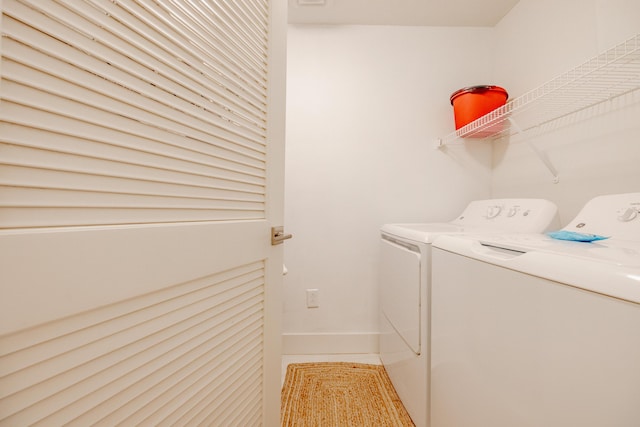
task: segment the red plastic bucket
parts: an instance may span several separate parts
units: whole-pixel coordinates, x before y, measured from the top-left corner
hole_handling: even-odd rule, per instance
[[[497,86],[474,86],[461,89],[453,93],[450,98],[451,103],[454,109],[455,127],[459,129],[490,112],[504,105],[508,98],[508,94],[505,89]]]

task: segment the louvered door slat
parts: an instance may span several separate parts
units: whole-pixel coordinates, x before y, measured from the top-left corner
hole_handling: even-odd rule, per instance
[[[198,359],[199,353],[206,354],[206,348],[221,345],[218,341],[212,340],[205,343],[195,352],[187,353],[167,364],[151,364],[146,376],[142,378],[136,377],[138,381],[131,384],[123,378],[102,390],[99,398],[105,402],[98,406],[92,406],[97,399],[93,396],[86,396],[64,410],[69,415],[61,414],[46,420],[57,424],[67,423],[71,422],[70,417],[80,411],[86,411],[84,415],[74,419],[72,424],[80,426],[95,422],[99,417],[101,425],[115,425],[132,417],[136,411],[140,410],[142,416],[146,415],[153,400],[167,388],[177,384],[178,380],[189,373],[188,368],[193,364],[202,363],[202,358]],[[220,358],[210,359],[210,364],[215,366],[221,363]],[[259,338],[258,334],[253,336],[240,336],[249,340]],[[240,322],[238,327],[248,327],[248,323]],[[234,331],[239,334],[245,332],[238,328]],[[136,369],[135,373],[145,373],[140,369]],[[241,341],[233,343],[239,346],[243,345]],[[208,376],[208,380],[212,381],[212,376]],[[227,348],[230,352],[233,347]]]
[[[212,417],[208,416],[202,424],[205,425],[214,425],[219,422],[223,425],[260,425],[260,407],[255,404],[255,400],[246,401],[239,399],[237,408],[234,411],[228,410],[225,418]],[[248,390],[246,394],[254,396],[258,395],[260,391],[258,387],[254,386],[253,390]]]
[[[176,422],[179,424],[194,425],[207,424],[204,422],[209,414],[216,413],[216,419],[221,419],[227,412],[235,410],[232,405],[245,396],[253,396],[252,389],[252,385],[256,385],[251,376],[245,374],[257,374],[259,367],[256,362],[249,361],[239,364],[230,376],[226,377],[217,384],[211,385],[217,387],[208,394],[209,403],[188,413]],[[235,383],[238,387],[229,387],[229,383]]]
[[[120,2],[118,7],[106,0],[92,0],[96,7],[101,9],[110,16],[145,34],[128,34],[126,27],[120,27],[119,33],[129,41],[136,44],[150,54],[158,57],[165,63],[191,79],[183,82],[187,87],[196,88],[203,90],[202,95],[213,103],[218,98],[223,98],[227,105],[233,105],[238,108],[231,111],[237,115],[242,110],[256,117],[261,117],[264,110],[264,89],[262,85],[256,86],[256,91],[247,90],[247,80],[235,80],[234,85],[243,95],[242,99],[255,108],[250,108],[232,97],[228,91],[221,91],[219,87],[209,85],[212,80],[217,82],[220,87],[226,86],[219,79],[224,78],[226,83],[232,81],[242,68],[234,64],[226,64],[227,71],[235,68],[234,73],[214,72],[199,61],[189,52],[194,46],[193,38],[182,37],[179,31],[185,31],[185,27],[168,25],[169,20],[165,19],[163,24],[159,21],[150,22],[150,17],[146,17],[146,24],[152,24],[155,32],[151,32],[148,26],[138,24],[132,15],[123,11],[122,7],[135,11],[141,11],[140,2]],[[94,20],[101,25],[107,22],[104,13],[93,13]],[[199,50],[198,54],[207,57],[211,55],[208,48]],[[143,44],[145,40],[155,40],[155,46]],[[69,7],[76,8],[77,3],[67,0]],[[158,14],[158,8],[151,8],[147,12]],[[180,58],[175,57],[175,51],[180,51]],[[256,74],[255,80],[260,80],[260,74]]]
[[[235,42],[236,47],[234,50],[242,49],[258,64],[264,65],[264,51],[266,47],[266,43],[260,43],[260,39],[255,37],[255,33],[248,31],[248,26],[238,16],[231,5],[220,4],[216,9],[209,7],[210,13],[220,22],[224,23],[221,29],[227,36]],[[203,5],[200,9],[201,12],[206,10],[207,6]]]
[[[0,366],[0,378],[11,372],[22,369],[68,351],[72,343],[84,346],[102,337],[109,336],[127,327],[144,322],[150,318],[156,318],[169,311],[166,306],[177,300],[186,301],[186,304],[201,300],[204,296],[221,294],[247,282],[254,281],[262,276],[262,265],[257,263],[247,265],[219,273],[215,277],[218,285],[210,291],[210,278],[206,277],[176,286],[159,290],[147,295],[143,303],[139,299],[125,300],[115,306],[93,310],[90,317],[72,317],[41,325],[38,329],[26,334],[17,333],[3,336],[0,354],[3,362]]]
[[[224,312],[230,308],[223,303],[203,300],[202,304],[207,304],[209,308],[201,313],[196,312],[194,307],[187,307],[181,311],[189,314],[189,318],[177,320],[169,320],[176,316],[169,316],[169,312],[162,318],[162,322],[172,321],[172,327],[160,333],[158,328],[149,321],[135,327],[127,325],[126,329],[74,349],[44,360],[19,370],[12,371],[4,377],[6,381],[2,393],[3,400],[0,404],[2,410],[21,407],[17,402],[23,402],[26,407],[69,387],[77,382],[77,377],[81,378],[91,372],[98,372],[109,366],[119,363],[128,364],[141,355],[141,351],[147,351],[162,341],[171,340],[176,343],[185,343],[203,331],[198,332],[203,326],[202,320],[214,313],[220,313],[220,322],[232,319],[232,315],[242,312],[255,305],[255,299],[251,299],[233,311]],[[27,391],[25,378],[40,384],[53,377],[57,377],[50,387]],[[67,379],[58,377],[73,369],[74,374]],[[105,347],[111,348],[111,352],[103,356]],[[122,342],[132,343],[125,346],[118,346]],[[157,335],[150,334],[150,330]]]
[[[104,37],[112,33],[87,21],[80,32],[72,31],[68,25],[80,10],[87,16],[107,18],[95,8],[77,3],[75,11],[48,2],[26,5],[16,2],[7,2],[3,25],[7,53],[3,65],[3,99],[2,118],[15,132],[6,132],[5,141],[13,143],[2,148],[2,162],[7,166],[31,168],[52,173],[50,165],[63,165],[61,179],[68,180],[75,174],[90,176],[89,180],[82,179],[82,193],[75,193],[73,188],[49,187],[46,183],[13,182],[2,205],[6,207],[0,217],[3,228],[139,223],[244,219],[256,219],[264,216],[264,205],[253,196],[264,192],[263,111],[258,122],[242,122],[238,116],[222,116],[205,109],[201,95],[170,80],[147,66],[136,66],[131,59],[85,35],[91,30]],[[145,198],[135,191],[105,191],[98,187],[105,185],[115,187],[127,182],[122,179],[192,187],[194,193],[206,188],[224,191],[229,197],[205,199],[164,194],[158,189]],[[122,39],[114,40],[114,47],[126,45]],[[96,180],[96,187],[88,188],[85,183]],[[47,28],[47,34],[39,33],[37,26]],[[38,132],[48,132],[40,139],[34,138]],[[78,56],[78,48],[91,54]],[[177,92],[194,94],[179,98]],[[235,13],[236,22],[246,23]],[[32,195],[43,195],[36,203]]]
[[[258,45],[258,49],[262,52],[267,48],[268,40],[264,36],[267,24],[266,17],[260,17],[248,10],[243,1],[233,3],[221,4],[221,7],[226,9],[229,16],[232,16],[237,25],[241,28],[245,35],[244,40],[249,40],[254,41]]]
[[[264,178],[260,172],[246,168],[219,168],[212,165],[205,165],[163,156],[152,155],[134,150],[99,146],[93,153],[85,146],[76,151],[57,150],[53,147],[49,148],[35,148],[6,144],[2,150],[3,157],[2,162],[8,165],[16,165],[24,164],[22,158],[29,157],[30,167],[44,168],[63,157],[68,160],[61,170],[83,172],[89,174],[114,175],[124,177],[134,177],[145,180],[158,180],[162,182],[168,182],[187,183],[215,188],[217,183],[224,183],[230,189],[232,182],[238,188],[244,188],[258,192],[264,184]]]
[[[61,203],[69,207],[82,208],[95,208],[114,207],[125,205],[142,209],[179,209],[210,210],[214,209],[227,210],[236,210],[259,211],[263,208],[263,204],[259,202],[250,202],[211,200],[207,202],[197,198],[144,196],[138,194],[116,195],[109,193],[102,194],[95,192],[86,193],[82,192],[56,189],[52,190],[12,188],[0,186],[0,207],[34,207],[41,208],[54,207]]]
[[[72,422],[82,425],[90,420],[104,419],[106,424],[131,416],[161,397],[170,399],[178,389],[193,387],[197,378],[205,378],[209,388],[215,389],[236,386],[222,378],[236,370],[244,377],[251,378],[237,363],[246,357],[259,359],[263,293],[260,269],[245,273],[240,270],[236,278],[228,280],[224,275],[197,282],[209,284],[194,292],[189,289],[198,283],[180,286],[175,297],[155,303],[159,296],[152,294],[122,303],[125,312],[120,316],[91,325],[95,320],[90,312],[76,321],[77,332],[66,333],[41,344],[39,350],[29,347],[4,355],[0,360],[5,374],[2,379],[0,414],[13,414],[2,421],[9,425],[25,425],[40,422],[44,425],[56,425]],[[143,411],[139,415],[141,419],[152,415]],[[72,343],[75,351],[63,351]],[[60,333],[65,329],[64,321],[60,323]],[[13,342],[21,341],[19,337],[12,337]],[[55,328],[48,325],[49,333]],[[46,412],[52,415],[41,418]],[[39,355],[39,360],[34,359],[34,354]]]
[[[226,367],[223,375],[221,370],[215,380],[211,380],[212,371],[203,371],[204,375],[211,379],[206,385],[198,390],[187,403],[180,403],[180,399],[174,399],[170,405],[158,406],[159,405],[150,406],[126,419],[134,420],[145,417],[142,422],[152,425],[167,423],[174,418],[173,425],[184,425],[189,424],[196,425],[188,415],[192,413],[202,414],[199,416],[206,416],[210,414],[215,414],[217,420],[221,413],[230,403],[224,402],[222,407],[216,407],[210,404],[202,404],[210,399],[222,402],[227,398],[228,394],[211,395],[210,391],[219,381],[226,381],[233,385],[231,391],[238,392],[240,397],[256,395],[248,394],[244,382],[256,382],[255,376],[260,377],[260,351],[256,348],[250,349],[251,365],[243,365],[244,360],[238,358],[237,347],[228,349],[229,355],[216,359],[216,363]],[[241,369],[235,377],[224,375],[229,372],[231,367],[240,367]],[[254,334],[246,338],[258,340],[261,336],[259,331],[253,330]],[[105,426],[112,420],[106,420]],[[183,413],[182,417],[175,416]]]
[[[206,46],[214,47],[213,52],[217,53],[214,62],[235,64],[239,73],[234,73],[234,77],[245,80],[249,77],[255,77],[247,82],[254,83],[256,89],[265,88],[262,76],[266,68],[265,58],[264,54],[251,49],[247,44],[248,41],[235,37],[234,28],[226,21],[220,18],[220,5],[200,3],[199,5],[182,2],[163,3],[163,9],[171,15],[178,16],[190,25],[185,26],[183,31],[192,31],[196,33],[196,37],[189,37],[201,42],[200,46],[206,50]],[[153,2],[145,0],[148,10],[157,13],[157,9],[152,8]],[[218,25],[201,25],[197,23],[203,18],[204,22],[212,22]],[[218,43],[209,43],[212,38]]]
[[[203,100],[209,101],[206,105],[218,106],[217,98],[223,98],[225,102],[224,108],[216,111],[223,116],[236,117],[249,117],[253,119],[255,124],[260,123],[264,111],[264,87],[256,85],[254,90],[247,90],[247,86],[252,80],[240,80],[235,77],[241,68],[234,64],[227,63],[225,69],[230,70],[235,69],[231,74],[215,72],[191,54],[189,50],[194,48],[193,38],[185,38],[178,31],[185,31],[183,27],[179,27],[167,25],[157,20],[150,22],[148,16],[146,24],[154,26],[152,31],[148,26],[142,25],[131,14],[124,11],[122,7],[132,10],[143,10],[137,2],[121,2],[120,7],[116,7],[110,2],[103,0],[93,0],[111,16],[127,24],[141,33],[131,33],[124,29],[119,31],[124,38],[138,46],[150,55],[158,59],[165,66],[163,67],[153,60],[149,65],[154,71],[170,73],[170,68],[189,78],[179,81],[186,87],[198,94],[202,94]],[[227,86],[232,86],[244,102],[240,102],[227,90],[219,90]],[[104,26],[105,14],[94,14],[99,24]],[[210,57],[208,49],[204,48],[198,53],[203,57]],[[216,57],[211,57],[213,63],[219,62]],[[157,13],[158,8],[148,10],[153,13]],[[75,2],[68,2],[71,6],[75,7]],[[174,52],[180,52],[180,56],[176,57]],[[236,108],[229,109],[229,105]],[[155,42],[150,44],[147,40]],[[210,84],[215,81],[215,85]]]
[[[87,149],[85,142],[99,143],[89,147],[93,150],[104,150],[103,144],[189,161],[196,163],[215,164],[234,169],[249,165],[254,174],[264,169],[264,159],[255,156],[255,151],[233,151],[217,146],[205,145],[191,139],[177,135],[154,135],[155,129],[139,136],[114,128],[107,128],[93,124],[79,118],[71,118],[13,103],[6,99],[3,102],[3,118],[5,122],[1,124],[3,141],[29,146],[52,147],[55,142],[71,144],[74,150],[81,148]],[[135,131],[144,131],[146,126],[136,122],[126,122]],[[32,131],[36,138],[30,138]]]
[[[11,165],[18,165],[26,163],[23,159],[29,158],[29,167],[44,168],[53,164],[62,164],[61,169],[69,171],[83,172],[89,174],[113,175],[125,177],[133,177],[144,180],[158,180],[166,182],[190,183],[202,186],[215,187],[215,183],[235,183],[246,186],[247,189],[259,190],[264,184],[264,177],[256,171],[245,168],[245,171],[218,168],[162,156],[151,155],[132,150],[121,150],[109,147],[105,150],[88,151],[86,146],[81,148],[79,153],[72,151],[66,152],[48,148],[35,148],[6,144],[2,150],[3,157],[2,162]],[[109,150],[109,155],[101,156],[102,152]]]
[[[178,411],[186,410],[191,405],[195,405],[206,393],[206,388],[211,386],[211,379],[216,373],[216,367],[225,360],[221,358],[214,363],[205,363],[197,358],[191,365],[189,371],[178,372],[167,379],[163,385],[162,393],[156,396],[145,405],[138,405],[133,401],[128,404],[133,408],[139,406],[143,408],[125,416],[127,421],[135,424],[142,423],[156,424],[163,420],[169,420]],[[123,418],[127,408],[122,408],[122,410],[102,420],[103,424],[107,425]],[[232,348],[227,350],[225,357],[230,358],[238,355]],[[260,334],[246,335],[246,339],[258,339]]]
[[[209,100],[219,98],[219,96],[202,97],[200,91],[208,92],[211,85],[207,80],[217,80],[213,74],[205,75],[207,84],[193,87],[192,80],[186,80],[187,73],[193,72],[192,67],[187,67],[184,63],[197,64],[197,58],[192,56],[176,62],[175,58],[163,55],[166,44],[172,45],[171,39],[162,40],[160,44],[149,45],[150,34],[141,34],[147,38],[131,35],[128,41],[118,37],[106,30],[114,31],[121,28],[121,24],[103,13],[92,15],[110,19],[98,26],[80,16],[76,12],[50,2],[34,2],[31,6],[41,9],[56,20],[40,14],[36,19],[22,8],[8,9],[12,15],[30,24],[44,25],[59,38],[70,46],[74,46],[124,71],[129,74],[166,91],[174,97],[174,101],[184,100],[188,102],[180,105],[186,110],[191,103],[203,107],[216,105]],[[176,70],[155,57],[160,56],[169,61],[173,61],[183,69]],[[215,117],[194,109],[190,109],[192,114],[196,114],[205,119]],[[83,6],[83,2],[69,2],[72,7]],[[215,124],[232,129],[227,123],[220,121]],[[264,99],[264,95],[253,94],[255,100]],[[137,47],[140,43],[148,45],[144,50]],[[149,89],[148,84],[137,87]],[[181,56],[188,55],[188,51],[183,51]],[[203,80],[203,74],[198,74],[199,78]],[[115,12],[123,10],[119,8],[111,12]],[[68,29],[76,27],[79,31]],[[33,36],[28,40],[33,43]],[[224,82],[216,82],[224,86]],[[89,33],[91,37],[84,35]]]
[[[166,331],[162,335],[150,336],[144,324],[133,329],[129,325],[127,330],[119,331],[115,336],[108,336],[73,350],[54,357],[48,358],[19,370],[11,371],[6,377],[6,386],[2,391],[2,398],[13,396],[0,404],[2,408],[6,409],[19,407],[18,401],[27,402],[26,406],[41,400],[45,397],[65,389],[76,383],[77,378],[73,376],[69,377],[68,381],[58,377],[50,388],[27,392],[25,386],[28,382],[24,378],[34,382],[43,383],[49,378],[61,375],[75,367],[75,374],[81,377],[94,370],[99,371],[112,364],[121,363],[139,354],[143,350],[158,344],[158,337],[167,340],[171,339],[177,342],[185,342],[189,340],[191,335],[197,334],[204,318],[212,315],[214,301],[207,301],[208,309],[200,313],[192,313],[193,307],[189,307],[190,318],[174,322],[174,326]],[[255,305],[255,298],[236,310],[228,312],[221,319],[229,320],[229,314],[237,314]],[[112,351],[107,357],[101,356],[105,346],[113,346]],[[119,347],[118,343],[124,340],[135,344]],[[226,307],[222,303],[214,312],[223,311]],[[155,327],[151,326],[154,333],[158,332]],[[25,395],[21,397],[17,395],[21,393]],[[164,316],[161,321],[166,322]]]
[[[123,122],[121,112],[129,110],[129,118],[179,136],[184,135],[204,141],[208,141],[213,137],[221,139],[214,135],[203,133],[200,129],[208,125],[175,109],[174,106],[167,106],[143,97],[131,97],[131,92],[117,84],[109,82],[93,74],[81,74],[73,83],[52,76],[47,68],[41,71],[32,66],[45,61],[51,64],[48,68],[71,74],[76,70],[67,63],[46,56],[39,52],[12,41],[7,41],[5,48],[8,52],[7,59],[20,58],[19,62],[5,60],[3,68],[5,79],[43,91],[55,91],[55,95],[68,99],[73,99],[87,107],[86,99],[94,100],[88,107],[92,109],[97,107],[107,113],[115,114],[119,117],[109,117]],[[262,145],[246,147],[257,153],[261,153]],[[247,151],[245,149],[228,144],[228,150]],[[90,117],[90,111],[85,111],[82,117],[96,121],[95,117]],[[141,134],[133,127],[128,132]],[[25,100],[18,97],[18,101],[24,104]],[[260,154],[252,153],[255,157]],[[176,120],[182,118],[182,122]]]
[[[240,91],[240,95],[246,92],[248,86],[258,93],[263,93],[265,89],[264,81],[265,61],[255,60],[248,55],[245,49],[238,48],[247,41],[233,39],[222,29],[227,23],[216,18],[216,12],[220,6],[214,3],[163,2],[158,6],[149,0],[134,2],[129,0],[124,7],[133,8],[139,4],[143,4],[147,11],[169,27],[179,35],[194,45],[203,56],[209,58],[205,66],[226,71],[219,74],[238,83],[236,88]],[[184,24],[179,27],[172,25],[171,21],[176,19],[180,20]],[[257,56],[263,57],[264,53]]]
[[[89,57],[82,57],[84,62],[98,62],[97,72],[105,72],[101,68],[106,68],[115,83],[110,83],[102,78],[96,78],[93,72],[88,74],[81,72],[77,81],[68,81],[68,77],[78,73],[78,69],[68,69],[68,76],[48,77],[49,79],[57,78],[55,87],[62,85],[76,85],[84,80],[95,80],[93,88],[102,88],[102,92],[118,95],[116,102],[126,100],[134,105],[125,111],[116,109],[111,119],[128,123],[130,133],[145,136],[148,132],[163,135],[165,139],[172,136],[159,133],[163,131],[173,134],[184,135],[205,142],[219,141],[227,149],[238,151],[252,150],[257,153],[264,153],[264,142],[261,136],[246,132],[241,136],[236,126],[217,119],[212,115],[207,116],[207,120],[201,120],[207,114],[193,103],[179,100],[172,93],[164,92],[154,86],[136,79],[124,72]],[[78,52],[68,48],[66,44],[55,41],[50,47],[44,47],[56,52],[69,49],[68,57],[73,58],[78,56]],[[8,92],[3,98],[14,100],[22,104],[38,102],[38,97],[24,99],[13,97]],[[144,126],[142,132],[135,127],[134,119],[142,123],[161,123],[161,126],[150,129]],[[48,61],[47,68],[59,68],[63,70],[70,67],[59,67],[57,60],[51,60],[45,56],[40,61]],[[77,97],[84,100],[91,100],[91,104],[85,104],[89,107],[98,110],[100,99]],[[7,49],[24,50],[18,43],[7,41]],[[55,112],[54,105],[48,103],[41,107],[46,111]],[[92,117],[86,113],[78,116],[88,121],[92,121]],[[69,94],[68,90],[60,91],[63,96],[61,103]],[[133,114],[131,118],[123,116],[123,111]],[[183,119],[177,124],[173,124],[176,119]],[[12,25],[4,25],[10,31]],[[141,97],[140,91],[147,92]],[[4,76],[8,81],[12,76]],[[45,88],[52,87],[50,82]],[[29,31],[22,30],[21,35]],[[150,111],[155,114],[150,116]],[[148,119],[153,116],[153,121]],[[127,86],[131,89],[123,88]]]
[[[178,198],[194,198],[228,200],[236,200],[254,202],[264,202],[264,197],[260,192],[261,187],[227,189],[167,182],[135,179],[93,174],[84,174],[73,171],[65,171],[41,168],[35,169],[22,166],[10,166],[5,163],[2,167],[3,172],[0,178],[0,184],[9,187],[22,187],[27,188],[39,186],[52,189],[73,190],[99,193],[95,188],[100,188],[99,192],[148,196],[170,196]],[[47,182],[46,187],[41,183]]]

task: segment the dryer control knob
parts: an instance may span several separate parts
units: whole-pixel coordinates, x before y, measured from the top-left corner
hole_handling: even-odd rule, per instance
[[[489,206],[487,209],[487,213],[486,216],[489,220],[490,219],[497,217],[500,213],[502,209],[502,206],[496,205],[493,206]]]
[[[512,217],[516,215],[519,210],[519,207],[515,206],[513,207],[511,207],[507,213],[507,217]]]
[[[630,207],[619,211],[618,220],[623,222],[627,222],[632,220],[636,218],[639,212],[635,209],[637,208]]]

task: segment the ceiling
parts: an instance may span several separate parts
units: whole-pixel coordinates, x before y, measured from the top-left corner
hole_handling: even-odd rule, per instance
[[[441,26],[495,26],[511,9],[520,0],[288,0],[288,23],[293,24],[367,25]]]

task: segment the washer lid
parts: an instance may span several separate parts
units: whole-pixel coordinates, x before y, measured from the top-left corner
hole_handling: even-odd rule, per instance
[[[442,237],[434,243],[436,247],[515,270],[618,298],[640,303],[640,193],[624,193],[596,197],[587,202],[578,214],[563,230],[606,236],[611,238],[592,242],[580,242],[559,240],[540,234],[505,234],[475,235],[457,239]]]
[[[487,235],[441,236],[432,246],[474,259],[561,283],[640,304],[640,242],[613,238],[607,240],[589,243],[583,242],[559,241],[540,234],[497,234]]]
[[[587,262],[602,262],[617,266],[625,266],[635,268],[640,268],[640,241],[627,240],[614,238],[591,242],[566,241],[553,239],[545,235],[537,234],[506,234],[502,235],[475,235],[481,245],[494,248],[523,253],[534,251],[547,252],[555,256],[579,258]]]

